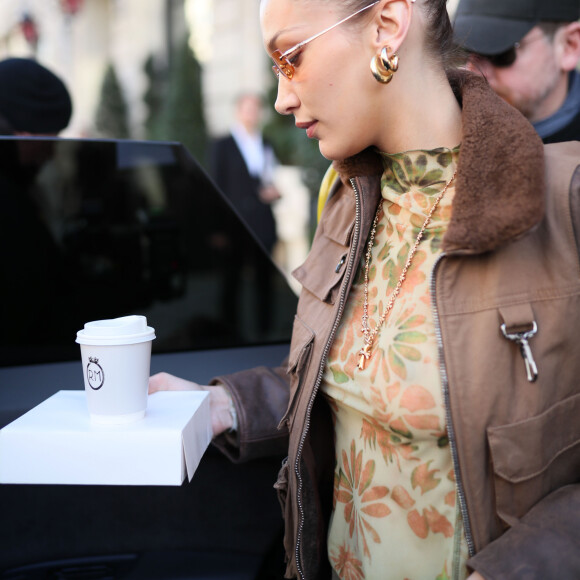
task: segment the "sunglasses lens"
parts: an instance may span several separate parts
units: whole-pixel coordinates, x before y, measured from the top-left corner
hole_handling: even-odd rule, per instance
[[[485,60],[495,67],[500,68],[506,68],[512,66],[516,60],[517,56],[516,49],[518,45],[516,45],[505,51],[499,54],[495,55],[489,55],[477,53],[472,53],[472,57],[476,60],[481,59]]]
[[[274,62],[275,66],[273,68],[274,72],[278,78],[281,72],[286,78],[291,79],[294,73],[294,69],[292,65],[288,62],[286,58],[282,56],[279,50],[277,50],[272,53],[271,57]]]
[[[497,55],[489,56],[484,57],[494,66],[500,68],[505,68],[511,66],[515,61],[517,56],[515,46],[506,51]]]

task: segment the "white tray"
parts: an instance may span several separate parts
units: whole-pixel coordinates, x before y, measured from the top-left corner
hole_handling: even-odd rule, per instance
[[[0,483],[21,484],[155,485],[181,485],[187,476],[190,481],[211,439],[211,427],[208,391],[159,392],[149,396],[145,418],[123,425],[98,425],[90,422],[84,391],[62,391],[57,393],[10,424],[0,430]]]

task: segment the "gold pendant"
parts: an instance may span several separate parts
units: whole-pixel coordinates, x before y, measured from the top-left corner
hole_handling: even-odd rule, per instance
[[[360,350],[358,354],[360,355],[358,366],[359,370],[364,370],[368,361],[370,358],[371,354],[370,350],[372,346],[371,344],[365,344],[365,346]]]

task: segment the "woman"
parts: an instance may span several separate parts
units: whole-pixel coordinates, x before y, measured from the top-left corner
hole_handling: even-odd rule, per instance
[[[580,143],[544,147],[526,119],[494,95],[483,79],[450,69],[447,56],[451,33],[444,0],[261,0],[261,21],[264,41],[279,79],[277,112],[295,115],[296,125],[316,140],[338,175],[330,187],[310,255],[295,274],[303,287],[296,316],[288,365],[279,369],[261,368],[218,378],[210,389],[215,442],[236,461],[287,448],[289,453],[276,485],[284,511],[288,577],[421,579],[580,578],[580,421],[580,395],[575,330],[580,322],[579,230]],[[151,390],[201,387],[163,373],[151,378]]]

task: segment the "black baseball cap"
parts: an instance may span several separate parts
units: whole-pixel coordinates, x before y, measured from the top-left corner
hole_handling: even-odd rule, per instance
[[[469,51],[485,55],[495,55],[506,51],[523,38],[534,26],[543,21],[558,22],[570,22],[577,21],[580,17],[580,0],[460,0],[454,18],[454,39],[456,43]]]

